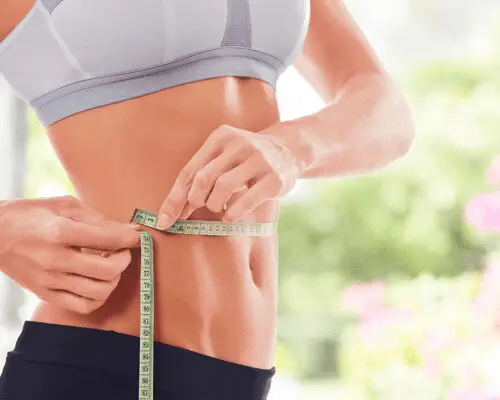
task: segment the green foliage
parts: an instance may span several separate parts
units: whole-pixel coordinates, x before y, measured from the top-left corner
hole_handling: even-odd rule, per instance
[[[26,188],[26,197],[34,197],[38,196],[40,192],[44,190],[44,185],[50,184],[56,185],[63,191],[74,194],[74,190],[63,167],[58,160],[45,131],[31,109],[28,114],[29,134],[27,148],[27,171],[28,169]]]
[[[469,199],[488,188],[483,179],[485,169],[500,147],[498,103],[500,105],[500,78],[497,60],[469,61],[432,63],[415,72],[402,86],[412,108],[417,132],[415,145],[409,154],[384,169],[354,178],[325,181],[316,180],[310,181],[311,195],[307,200],[282,206],[280,218],[280,307],[281,323],[279,332],[282,343],[298,350],[302,368],[298,376],[307,377],[336,372],[335,364],[328,371],[321,368],[315,357],[325,339],[331,341],[329,357],[335,358],[339,347],[340,333],[346,329],[348,322],[338,309],[339,288],[352,281],[411,279],[422,275],[451,277],[482,268],[483,262],[495,239],[477,232],[462,220],[463,210]],[[402,341],[400,345],[401,361],[418,386],[420,381],[411,371],[419,361],[417,354]],[[308,321],[322,321],[316,324],[308,322],[307,330],[302,315],[304,304],[316,304],[308,309]],[[332,276],[330,286],[320,290],[315,284],[326,276]],[[295,329],[284,329],[292,324],[295,320]],[[301,285],[290,284],[300,279]],[[296,293],[299,299],[294,299],[292,293]],[[361,373],[364,367],[358,364]],[[287,365],[280,365],[283,371]]]
[[[484,189],[483,174],[491,158],[500,146],[500,136],[497,131],[500,121],[500,114],[490,105],[500,103],[500,91],[492,90],[489,82],[481,82],[482,72],[451,64],[428,67],[414,76],[420,91],[416,97],[408,97],[413,107],[417,130],[416,143],[409,154],[384,169],[351,179],[310,182],[314,195],[307,201],[282,207],[280,223],[281,275],[284,279],[300,270],[314,273],[334,270],[347,281],[376,279],[396,275],[406,277],[417,276],[424,271],[440,275],[453,275],[468,269],[480,267],[481,258],[485,251],[486,240],[462,222],[463,208],[472,196]],[[424,85],[426,77],[430,83]],[[450,86],[457,90],[450,92]]]
[[[493,384],[498,380],[497,373],[487,370],[486,364],[496,357],[492,352],[498,349],[498,338],[490,309],[496,308],[484,305],[489,301],[498,302],[497,296],[491,295],[485,290],[481,291],[481,275],[477,273],[465,273],[459,276],[450,278],[436,278],[429,275],[422,275],[416,279],[395,281],[388,284],[384,301],[372,315],[364,317],[343,332],[339,354],[340,375],[343,383],[364,392],[363,399],[392,399],[439,400],[444,399],[449,391],[462,385]],[[480,303],[474,302],[480,294],[487,297]],[[478,395],[475,399],[486,398]]]

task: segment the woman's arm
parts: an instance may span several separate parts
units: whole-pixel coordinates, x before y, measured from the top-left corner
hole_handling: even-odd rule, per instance
[[[401,157],[409,151],[413,142],[414,126],[409,108],[399,89],[384,69],[367,40],[348,12],[341,0],[311,0],[311,8],[309,30],[302,50],[293,65],[317,92],[327,105],[319,112],[293,120],[280,122],[261,131],[283,138],[287,146],[307,167],[301,178],[340,176],[369,171],[384,166]]]
[[[32,6],[35,0],[0,0],[0,43],[9,34],[28,12]]]
[[[385,165],[407,153],[413,141],[414,129],[409,109],[399,90],[385,71],[378,59],[340,0],[309,0],[311,5],[309,27],[302,51],[295,59],[294,65],[328,105],[317,113],[290,121],[279,121],[257,133],[224,124],[213,131],[201,147],[183,168],[159,209],[158,228],[169,228],[178,218],[186,219],[198,208],[205,207],[214,213],[223,213],[223,220],[238,221],[265,201],[281,197],[289,192],[298,178],[331,177],[372,170]],[[242,189],[243,195],[231,196]]]

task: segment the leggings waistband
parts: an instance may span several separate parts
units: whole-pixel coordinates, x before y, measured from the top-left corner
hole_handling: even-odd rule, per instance
[[[123,374],[137,380],[139,365],[139,337],[113,331],[30,321],[25,321],[21,332],[11,353],[27,360],[52,362],[86,367],[107,372]],[[275,368],[261,369],[230,362],[164,343],[154,342],[154,354],[155,388],[189,394],[197,394],[205,399],[265,400],[269,392],[272,378],[275,373]]]

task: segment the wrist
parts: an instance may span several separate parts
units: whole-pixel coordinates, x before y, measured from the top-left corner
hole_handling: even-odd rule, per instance
[[[318,145],[314,140],[314,135],[312,131],[313,120],[314,116],[307,116],[295,120],[281,121],[259,132],[273,137],[274,141],[283,147],[293,158],[299,177],[308,169],[317,162],[322,152]]]

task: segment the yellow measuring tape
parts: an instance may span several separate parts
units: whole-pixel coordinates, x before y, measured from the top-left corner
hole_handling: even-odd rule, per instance
[[[140,301],[140,343],[139,366],[139,400],[153,400],[154,396],[154,271],[152,235],[147,231],[140,231],[141,248]],[[276,234],[277,222],[261,223],[235,222],[229,222],[202,220],[177,220],[173,225],[166,229],[157,228],[157,222],[158,218],[156,214],[142,209],[135,209],[130,221],[167,233],[216,236],[254,236],[258,237],[271,236]]]

